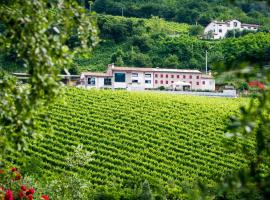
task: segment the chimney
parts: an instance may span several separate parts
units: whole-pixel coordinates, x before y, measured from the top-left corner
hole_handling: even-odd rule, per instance
[[[108,64],[108,68],[112,68],[113,69],[115,65],[114,64],[113,62],[112,64]]]

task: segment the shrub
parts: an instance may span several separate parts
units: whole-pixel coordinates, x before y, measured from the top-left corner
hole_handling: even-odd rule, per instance
[[[0,169],[0,199],[9,200],[14,200],[23,199],[32,200],[36,199],[49,200],[49,196],[47,195],[40,195],[41,193],[39,192],[37,193],[35,188],[31,186],[25,184],[25,182],[20,172],[16,167],[12,167],[11,169],[7,171]]]

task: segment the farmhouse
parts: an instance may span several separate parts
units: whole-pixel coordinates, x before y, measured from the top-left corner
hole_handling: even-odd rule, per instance
[[[229,30],[235,30],[237,29],[243,31],[241,30],[246,30],[257,31],[259,27],[259,25],[253,24],[246,24],[240,22],[240,21],[233,19],[235,20],[225,21],[214,21],[212,22],[205,28],[204,33],[205,37],[211,39],[220,39],[224,38]]]
[[[123,67],[118,67],[113,65],[115,64],[110,64],[106,73],[84,72],[81,75],[81,85],[87,88],[101,88],[122,89],[135,90],[156,89],[162,87],[170,89],[187,90],[215,90],[215,82],[214,78],[210,75],[206,75],[198,70],[178,69],[171,69],[149,68]]]

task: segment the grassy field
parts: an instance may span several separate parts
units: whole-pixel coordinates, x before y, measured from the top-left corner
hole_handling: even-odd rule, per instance
[[[48,124],[44,118],[40,119],[40,130],[45,135],[43,139],[31,144],[27,156],[41,158],[44,174],[65,173],[76,173],[82,175],[96,185],[104,185],[117,184],[128,187],[134,183],[147,179],[151,185],[167,184],[172,182],[180,188],[189,186],[198,180],[202,180],[205,184],[213,185],[216,178],[221,177],[247,164],[242,154],[227,152],[223,146],[225,130],[228,116],[235,114],[241,104],[246,103],[244,99],[229,99],[171,95],[165,94],[146,93],[119,91],[101,91],[70,88],[66,90],[63,100],[53,105],[48,111]],[[94,151],[92,156],[93,160],[88,163],[72,167],[66,162],[77,145],[83,145],[85,150],[90,152]]]

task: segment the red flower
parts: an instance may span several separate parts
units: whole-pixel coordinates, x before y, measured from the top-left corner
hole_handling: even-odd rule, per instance
[[[32,194],[28,194],[30,195],[26,196],[27,200],[33,200],[33,195]]]
[[[18,193],[19,199],[23,199],[24,195],[23,191],[21,191]]]
[[[17,171],[17,168],[16,167],[12,167],[11,170],[13,172]]]
[[[22,184],[21,189],[22,191],[26,191],[27,189],[27,187],[23,185]]]
[[[26,195],[33,195],[35,192],[34,188],[30,188],[26,193]]]
[[[5,196],[4,200],[14,200],[12,191],[11,190],[7,190]]]
[[[49,196],[47,195],[42,195],[41,199],[42,198],[44,200],[49,200]]]

